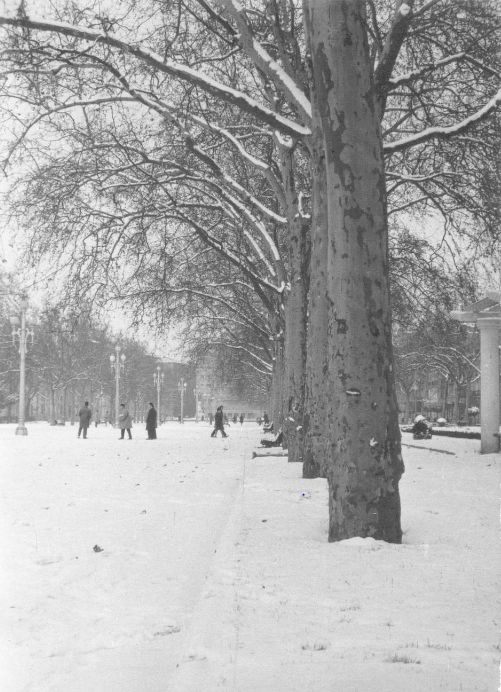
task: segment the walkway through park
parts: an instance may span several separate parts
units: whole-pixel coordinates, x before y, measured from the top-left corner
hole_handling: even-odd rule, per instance
[[[210,439],[208,424],[162,425],[157,441],[148,441],[141,425],[133,427],[134,440],[119,441],[114,428],[91,428],[88,440],[76,439],[75,427],[50,427],[45,423],[29,424],[29,437],[15,437],[14,426],[0,425],[0,537],[1,565],[0,688],[5,692],[213,692],[297,692],[309,689],[319,692],[381,692],[460,690],[495,692],[499,680],[500,570],[498,534],[499,455],[479,455],[478,441],[435,438],[430,446],[404,448],[407,471],[402,481],[404,544],[396,547],[366,538],[327,544],[327,496],[325,480],[302,480],[300,466],[281,458],[250,458],[262,434],[256,423],[231,426],[229,439]]]

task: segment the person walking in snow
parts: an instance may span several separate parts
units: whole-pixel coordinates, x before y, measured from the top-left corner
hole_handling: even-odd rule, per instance
[[[120,406],[120,413],[118,419],[119,425],[121,429],[121,437],[118,439],[124,439],[125,430],[127,430],[129,440],[132,439],[131,431],[132,423],[132,419],[128,410],[126,409],[125,404],[121,403]]]
[[[244,415],[245,414],[241,413],[239,418],[241,426],[243,425],[244,419]]]
[[[224,423],[223,406],[219,406],[214,417],[214,423],[215,427],[211,434],[211,437],[217,437],[217,430],[221,431],[223,437],[228,437],[224,429]]]
[[[79,411],[79,422],[78,437],[79,439],[82,432],[83,434],[83,438],[87,440],[87,431],[90,424],[90,420],[92,415],[92,411],[89,407],[89,402],[85,401],[84,405]]]
[[[157,423],[157,412],[152,401],[149,404],[150,407],[147,414],[146,421],[146,429],[148,433],[148,439],[157,439],[156,433]]]

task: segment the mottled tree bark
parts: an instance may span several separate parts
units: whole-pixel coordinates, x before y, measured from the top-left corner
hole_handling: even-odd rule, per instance
[[[283,418],[283,386],[284,364],[284,351],[283,336],[277,336],[275,342],[275,350],[270,402],[270,410],[268,413],[271,419],[275,424]]]
[[[290,148],[281,147],[280,165],[288,219],[289,243],[289,277],[290,285],[287,292],[285,310],[284,374],[283,393],[283,416],[281,424],[288,452],[288,462],[302,462],[302,427],[304,407],[304,390],[305,384],[307,304],[309,278],[310,220],[303,217],[299,208],[294,169],[294,156]]]
[[[399,482],[403,469],[392,363],[391,324],[388,277],[386,198],[381,134],[368,51],[364,0],[309,0],[308,7],[314,88],[322,122],[327,186],[327,278],[326,293],[328,320],[326,385],[328,389],[326,471],[329,488],[329,541],[359,536],[369,536],[397,543],[401,541]]]
[[[327,260],[326,173],[322,125],[314,91],[312,97],[312,134],[310,140],[312,193],[311,218],[311,253],[308,310],[307,348],[305,382],[305,410],[303,420],[303,478],[314,478],[326,475],[321,463],[325,458],[327,389],[325,385],[327,370],[327,302],[326,298]],[[308,22],[308,13],[304,18]]]

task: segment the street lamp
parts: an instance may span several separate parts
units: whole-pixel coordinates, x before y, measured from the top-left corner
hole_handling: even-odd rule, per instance
[[[161,421],[160,412],[160,398],[161,388],[164,381],[164,373],[161,369],[160,365],[156,365],[156,371],[153,375],[153,381],[155,386],[157,390],[157,418],[159,422]]]
[[[196,386],[193,390],[193,392],[195,400],[195,422],[198,423],[199,421],[199,403],[198,390]]]
[[[187,384],[184,380],[184,378],[181,378],[178,383],[178,391],[180,392],[181,402],[181,408],[180,423],[184,423],[184,395],[186,391]]]
[[[414,381],[411,387],[411,389],[414,393],[414,418],[416,417],[417,413],[417,393],[419,388],[417,383],[418,382]]]
[[[125,365],[126,357],[124,353],[120,353],[121,349],[118,343],[115,348],[116,355],[112,354],[110,356],[110,362],[111,370],[115,375],[115,426],[118,427],[119,409],[119,388],[120,372],[125,372]]]
[[[12,332],[12,340],[15,347],[16,343],[16,336],[19,342],[20,367],[18,425],[14,434],[24,436],[28,435],[28,431],[25,425],[25,358],[27,350],[27,341],[29,336],[33,345],[33,338],[34,334],[32,329],[27,328],[26,321],[26,312],[28,305],[27,296],[23,294],[20,301],[21,319],[16,315],[11,318]]]

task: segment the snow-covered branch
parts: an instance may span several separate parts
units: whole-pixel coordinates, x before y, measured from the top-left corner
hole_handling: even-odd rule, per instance
[[[247,23],[241,3],[236,0],[220,0],[220,4],[224,6],[234,19],[238,28],[244,48],[249,56],[260,70],[267,76],[284,95],[292,107],[298,110],[304,122],[309,125],[311,121],[311,105],[307,97],[279,62],[273,59],[262,45],[256,39]]]
[[[492,111],[498,107],[501,102],[501,88],[485,105],[473,114],[453,125],[445,126],[430,127],[410,136],[391,142],[384,143],[384,153],[392,153],[407,149],[432,139],[439,138],[449,138],[461,134],[469,129],[479,122],[485,119]]]
[[[466,52],[460,52],[455,54],[434,62],[428,63],[419,69],[410,71],[404,74],[399,75],[389,80],[389,89],[392,90],[397,88],[405,84],[408,84],[417,79],[424,76],[429,73],[434,71],[451,63],[463,60],[466,56]]]
[[[145,47],[121,40],[109,34],[92,30],[87,28],[56,21],[46,21],[34,18],[14,16],[10,16],[3,14],[0,18],[0,26],[10,26],[55,33],[62,35],[75,37],[96,44],[103,44],[120,50],[133,56],[162,73],[175,77],[183,81],[197,86],[216,97],[239,108],[274,128],[294,138],[301,138],[310,134],[310,129],[276,113],[271,109],[257,101],[243,92],[225,85],[198,71],[167,58],[165,60],[157,53]]]
[[[396,9],[391,26],[384,43],[383,50],[374,74],[375,86],[381,102],[381,116],[384,109],[384,105],[390,77],[398,57],[402,45],[407,35],[413,17],[412,8],[415,0],[398,0]]]

